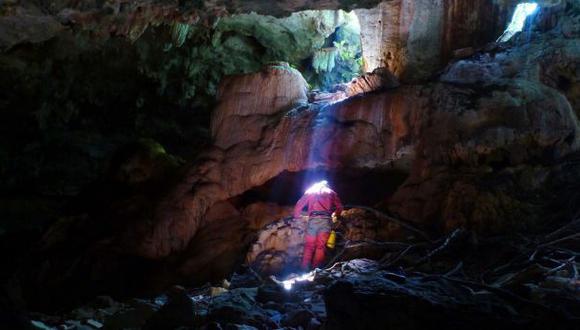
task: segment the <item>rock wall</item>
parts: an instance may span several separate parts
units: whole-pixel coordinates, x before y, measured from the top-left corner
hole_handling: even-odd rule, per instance
[[[558,199],[556,185],[564,176],[554,178],[555,169],[578,150],[579,142],[577,110],[567,97],[574,94],[576,80],[560,85],[560,73],[577,72],[579,27],[576,7],[560,7],[559,20],[549,28],[515,38],[511,43],[479,50],[471,57],[452,63],[439,78],[425,84],[403,85],[395,89],[361,95],[333,104],[318,103],[304,104],[304,81],[297,72],[284,66],[271,66],[260,73],[236,76],[225,81],[212,132],[217,144],[208,148],[193,162],[182,168],[174,167],[137,185],[114,185],[90,197],[97,202],[107,197],[108,204],[93,206],[97,212],[55,224],[49,232],[62,239],[54,241],[46,239],[38,260],[44,260],[40,277],[36,262],[31,267],[31,276],[40,289],[47,283],[56,288],[77,285],[88,277],[106,288],[122,289],[134,277],[158,283],[159,272],[180,269],[180,277],[204,281],[225,272],[236,263],[235,255],[248,241],[250,223],[236,223],[241,211],[230,206],[231,199],[265,183],[284,172],[296,172],[322,168],[335,170],[400,169],[410,172],[410,176],[389,203],[388,208],[404,218],[424,224],[440,231],[462,226],[492,233],[528,226],[551,207],[534,201]],[[52,275],[66,273],[70,281],[51,283]],[[207,267],[215,257],[224,258],[213,268]],[[95,234],[90,230],[104,224],[107,229]],[[213,209],[223,217],[207,214]],[[66,237],[76,237],[70,243]],[[69,258],[61,257],[65,250]]]
[[[335,262],[357,258],[379,258],[384,255],[385,247],[365,243],[372,242],[396,241],[404,237],[413,236],[403,231],[399,225],[380,218],[375,214],[366,210],[354,208],[344,211],[338,223],[333,227],[337,233],[336,248],[327,250],[326,259],[327,263],[331,261]],[[246,264],[262,274],[273,274],[278,275],[297,271],[300,267],[304,246],[304,238],[307,222],[303,219],[286,218],[276,221],[261,229],[258,236],[249,249],[245,259]]]
[[[495,40],[507,25],[517,1],[507,1],[499,2],[491,0],[462,1],[454,0],[418,1],[412,0],[383,1],[376,8],[355,10],[361,23],[361,33],[364,57],[368,72],[383,66],[389,68],[396,76],[405,81],[425,80],[445,65],[451,58],[454,50],[469,47],[479,46]]]
[[[421,188],[419,183],[430,184],[420,178],[438,173],[452,174],[456,167],[475,168],[480,166],[515,166],[540,159],[558,161],[578,148],[578,119],[566,97],[556,90],[542,85],[532,73],[539,66],[550,64],[548,59],[573,44],[563,40],[560,47],[547,51],[540,44],[554,40],[554,36],[540,33],[532,43],[514,49],[496,54],[488,64],[488,53],[450,66],[439,83],[416,86],[404,86],[392,91],[367,95],[323,108],[298,108],[278,116],[266,117],[260,114],[268,111],[256,111],[255,115],[237,116],[236,111],[244,105],[220,110],[220,119],[236,121],[237,125],[229,127],[224,136],[236,137],[227,143],[233,146],[226,150],[213,150],[207,153],[207,160],[200,165],[193,167],[183,188],[191,216],[181,223],[177,218],[164,216],[154,222],[152,234],[143,240],[138,253],[153,257],[165,255],[181,249],[196,231],[203,214],[214,202],[235,196],[272,178],[283,171],[297,171],[322,166],[328,168],[396,167],[397,160],[411,162],[413,176],[401,190],[397,211],[416,221],[440,221],[438,212],[426,211],[433,205],[442,205],[432,196],[420,198],[418,192],[403,194],[406,189],[420,190],[423,195],[446,196],[438,185]],[[520,57],[535,47],[544,50],[539,57],[529,56],[522,62]],[[473,67],[466,76],[457,75],[457,69],[470,63]],[[179,193],[167,200],[181,201]],[[260,132],[260,139],[253,133],[245,137],[244,132]],[[497,66],[503,69],[489,72],[488,68]],[[520,70],[506,63],[523,66]],[[255,104],[251,97],[242,100]],[[457,78],[452,85],[446,83]],[[168,208],[178,211],[180,207]],[[231,90],[236,90],[230,81]]]
[[[25,1],[6,1],[0,5],[0,50],[5,50],[25,42],[36,42],[49,39],[68,26],[95,31],[99,35],[124,35],[134,41],[139,38],[148,27],[178,22],[191,24],[200,23],[210,24],[220,17],[254,12],[262,15],[287,16],[297,11],[303,11],[311,9],[322,10],[353,9],[359,7],[369,8],[377,4],[379,0],[358,1],[345,3],[341,1],[307,2],[292,0],[278,1],[274,3],[259,1],[247,1],[220,3],[213,1],[199,1],[194,4],[184,3],[169,0],[129,2],[119,1],[103,2],[58,0],[60,1]]]
[[[307,83],[299,72],[283,62],[277,65],[266,67],[263,71],[248,75],[234,76],[227,77],[222,81],[218,95],[218,105],[212,115],[212,133],[215,145],[220,148],[226,149],[242,141],[258,141],[261,137],[261,125],[244,125],[244,130],[240,130],[239,122],[235,118],[244,121],[244,117],[253,116],[257,118],[262,117],[274,116],[278,113],[284,112],[298,105],[307,103]]]
[[[159,142],[172,154],[189,161],[195,159],[211,140],[209,122],[220,80],[225,75],[258,72],[265,63],[284,60],[306,71],[309,66],[308,60],[347,19],[345,12],[328,11],[304,11],[280,18],[236,11],[234,2],[216,11],[208,10],[219,6],[211,2],[205,10],[173,1],[150,2],[22,1],[3,1],[0,5],[0,108],[3,113],[0,132],[4,137],[0,142],[0,202],[0,217],[8,220],[1,224],[2,230],[10,231],[20,228],[37,228],[58,218],[66,205],[88,185],[101,177],[112,154],[123,145],[146,137]],[[262,13],[267,6],[275,7],[281,2],[260,4]],[[228,15],[227,7],[238,15]],[[328,1],[320,6],[333,6]]]

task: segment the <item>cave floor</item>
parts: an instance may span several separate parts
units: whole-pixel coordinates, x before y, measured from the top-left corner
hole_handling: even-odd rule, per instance
[[[479,238],[469,231],[458,229],[436,240],[418,240],[406,242],[344,241],[337,246],[335,256],[348,255],[355,249],[358,255],[366,249],[381,249],[383,256],[375,260],[360,258],[335,262],[338,258],[332,258],[326,268],[317,270],[313,281],[296,282],[291,289],[285,288],[272,276],[261,275],[244,265],[220,285],[207,285],[195,288],[172,287],[162,296],[117,300],[103,296],[71,311],[55,315],[32,313],[30,317],[37,328],[82,329],[104,328],[109,329],[143,328],[262,329],[282,328],[293,329],[359,329],[392,328],[400,329],[451,328],[485,328],[494,327],[516,329],[574,329],[580,319],[580,284],[577,261],[580,250],[580,220],[575,220],[546,227],[542,231],[531,234]]]

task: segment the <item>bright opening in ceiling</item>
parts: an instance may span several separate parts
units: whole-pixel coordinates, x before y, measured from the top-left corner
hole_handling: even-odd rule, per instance
[[[512,38],[516,33],[521,32],[524,26],[527,17],[535,13],[538,8],[538,4],[536,3],[527,2],[518,4],[515,11],[510,23],[502,35],[498,38],[497,42],[506,42]]]
[[[316,50],[311,59],[311,63],[312,71],[303,72],[304,76],[316,89],[325,90],[331,89],[334,85],[347,82],[360,75],[363,70],[363,63],[360,22],[355,12],[346,12],[339,10],[334,14],[342,24],[336,27],[335,31],[325,39],[326,40],[320,49]]]

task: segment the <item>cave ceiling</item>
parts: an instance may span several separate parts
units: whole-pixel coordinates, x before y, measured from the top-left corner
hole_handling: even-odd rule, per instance
[[[258,0],[248,1],[173,1],[169,0],[155,1],[147,0],[135,1],[50,1],[8,0],[0,4],[0,50],[6,50],[18,44],[26,42],[41,42],[49,39],[64,29],[88,30],[115,35],[124,35],[135,41],[149,26],[155,26],[165,23],[180,22],[190,24],[201,23],[211,27],[218,17],[254,12],[258,14],[280,17],[287,16],[294,12],[308,10],[340,9],[349,10],[357,8],[371,8],[381,2],[377,0],[358,1],[334,0],[316,1],[302,0],[262,1]]]

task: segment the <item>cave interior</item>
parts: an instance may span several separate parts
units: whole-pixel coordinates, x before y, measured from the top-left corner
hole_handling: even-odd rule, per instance
[[[352,329],[579,329],[580,321],[580,0],[480,0],[176,1],[0,0],[0,7],[0,329]],[[295,205],[300,199],[332,194],[342,200],[343,211],[331,222],[336,200],[307,205],[305,216],[296,216]],[[320,206],[326,212],[319,217],[311,211]],[[314,253],[310,268],[302,265]]]

